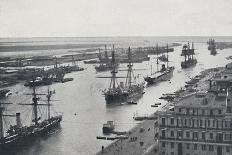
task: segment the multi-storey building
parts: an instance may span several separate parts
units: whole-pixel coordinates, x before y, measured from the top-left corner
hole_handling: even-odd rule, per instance
[[[208,91],[204,92],[198,92],[181,98],[178,102],[174,103],[174,107],[166,111],[158,112],[158,150],[160,155],[232,155],[232,92],[231,85],[232,77],[229,70],[217,75],[209,81],[209,87]]]

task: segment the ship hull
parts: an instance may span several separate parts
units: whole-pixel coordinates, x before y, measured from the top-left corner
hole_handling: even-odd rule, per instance
[[[62,117],[58,117],[51,122],[45,125],[41,128],[37,128],[37,130],[29,132],[24,133],[20,135],[18,134],[3,138],[4,139],[0,139],[0,152],[2,153],[17,150],[22,148],[23,147],[28,146],[32,143],[37,139],[41,137],[46,136],[52,133],[56,129],[60,126],[60,123],[62,119]]]
[[[193,60],[192,60],[181,62],[181,67],[184,68],[188,68],[192,66],[195,66],[197,64],[197,60],[195,59]]]
[[[140,88],[134,91],[129,92],[131,93],[114,94],[113,95],[109,94],[105,95],[106,104],[110,104],[117,103],[125,102],[130,99],[134,99],[139,98],[143,95],[143,87]]]
[[[167,71],[164,72],[164,73],[157,77],[145,77],[144,79],[147,83],[149,85],[155,84],[163,81],[167,81],[167,80],[171,79],[171,76],[172,78],[174,68],[173,67],[171,68]]]

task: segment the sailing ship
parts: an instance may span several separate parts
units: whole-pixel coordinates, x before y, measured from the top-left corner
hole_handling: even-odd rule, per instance
[[[210,50],[210,54],[212,55],[216,55],[217,53],[216,48],[216,44],[214,39],[209,39],[208,43],[207,41],[208,46],[208,50]]]
[[[13,103],[0,103],[0,152],[7,152],[13,149],[20,149],[21,147],[31,143],[38,138],[44,136],[48,135],[54,132],[59,126],[62,119],[62,115],[52,116],[50,115],[51,111],[50,109],[51,105],[50,103],[53,92],[48,90],[48,94],[38,94],[36,91],[35,86],[34,84],[32,94],[26,94],[28,95],[32,95],[32,104],[19,104],[22,105],[29,105],[33,107],[33,114],[32,125],[28,126],[23,126],[21,122],[20,113],[16,113],[15,115],[9,115],[5,114],[6,108],[7,107],[3,105],[11,104]],[[5,129],[4,124],[3,118],[9,116],[15,116],[16,118],[16,125],[10,125],[9,129],[5,132],[4,129]],[[47,106],[47,118],[44,120],[41,119],[42,113],[40,117],[38,112],[40,106]],[[38,102],[40,99],[39,95],[46,95],[47,100],[47,104],[42,104]]]
[[[184,56],[185,58],[185,60],[181,62],[181,67],[184,68],[188,68],[192,66],[195,66],[197,62],[198,61],[194,58],[195,52],[193,51],[195,51],[194,47],[194,43],[192,43],[192,48],[190,48],[190,45],[188,41],[188,44],[184,44],[182,50],[181,56]]]
[[[130,48],[129,46],[128,53],[128,63],[127,67],[128,67],[127,71],[127,75],[125,84],[124,86],[123,82],[120,82],[120,85],[116,86],[116,79],[119,78],[125,78],[123,77],[117,77],[116,74],[117,73],[115,65],[115,61],[114,50],[112,52],[112,59],[113,69],[111,72],[112,76],[109,78],[111,78],[110,87],[108,90],[104,91],[103,91],[107,105],[108,104],[120,102],[124,102],[130,99],[138,98],[142,96],[144,93],[143,94],[144,87],[143,83],[139,84],[138,84],[134,82],[136,81],[132,80],[133,76],[134,75],[132,71],[133,71],[132,67],[133,67]]]
[[[158,68],[159,63],[158,52],[157,55],[157,59],[156,57],[157,61],[156,63],[157,65],[157,72],[153,73],[152,72],[152,64],[151,67],[151,75],[144,78],[144,79],[147,83],[148,85],[155,84],[162,81],[166,81],[170,79],[172,77],[174,68],[173,66],[169,67],[168,61],[169,63],[168,56],[169,49],[167,44],[167,58],[166,56],[167,60],[167,67],[165,67],[165,64],[162,64],[162,66],[160,70]],[[158,44],[157,47],[158,49]]]
[[[115,63],[114,66],[113,65],[108,56],[106,45],[105,44],[104,58],[102,58],[101,53],[99,48],[99,52],[98,56],[99,60],[99,65],[97,66],[95,66],[95,70],[98,72],[110,70],[114,69],[113,68],[113,67],[117,67],[120,65],[117,63]]]

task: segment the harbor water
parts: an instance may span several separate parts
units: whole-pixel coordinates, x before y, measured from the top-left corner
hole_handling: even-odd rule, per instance
[[[103,44],[106,43],[111,44],[115,43],[119,47],[126,47],[130,45],[133,47],[142,46],[155,45],[156,41],[164,44],[167,42],[177,42],[182,44],[188,41],[195,41],[196,54],[195,56],[198,61],[195,67],[193,67],[186,69],[181,69],[180,63],[185,59],[181,55],[182,46],[175,47],[174,52],[169,52],[169,65],[175,67],[174,73],[170,81],[163,82],[145,88],[145,93],[142,98],[139,99],[137,105],[118,104],[110,105],[106,105],[102,91],[108,88],[110,83],[110,79],[100,78],[96,78],[99,76],[110,76],[110,72],[105,72],[95,73],[94,65],[81,62],[78,65],[85,67],[84,71],[68,73],[65,77],[73,77],[75,80],[64,83],[56,83],[50,86],[50,90],[56,90],[53,99],[57,100],[52,103],[55,110],[63,113],[63,120],[59,131],[48,137],[39,139],[27,147],[14,153],[18,155],[65,155],[63,154],[74,155],[78,154],[82,155],[93,154],[101,150],[101,146],[108,146],[113,141],[97,140],[95,136],[102,136],[102,125],[109,120],[114,121],[116,125],[115,127],[117,131],[127,131],[138,123],[132,119],[134,115],[149,115],[160,109],[166,102],[158,99],[162,94],[173,92],[186,84],[184,82],[197,75],[202,71],[209,68],[226,66],[225,65],[231,61],[224,59],[231,55],[231,49],[218,50],[218,54],[214,56],[208,51],[206,42],[208,38],[206,37],[193,38],[189,37],[171,38],[166,37],[154,38],[150,37],[140,38],[130,38],[129,41],[124,38],[119,39],[115,38],[98,38],[97,40]],[[13,113],[22,110],[22,113],[31,113],[23,108],[19,108],[18,103],[30,103],[30,96],[26,96],[23,94],[30,92],[30,88],[24,87],[23,82],[14,86],[10,87],[13,93],[6,101],[14,103],[14,107],[18,109],[9,106],[9,113]],[[142,63],[135,63],[133,67],[140,70],[135,70],[134,72],[137,82],[142,82],[143,78],[151,73],[151,64],[154,71],[156,70],[156,55],[150,57],[150,61],[145,61]],[[232,38],[227,37],[225,38],[215,37],[215,40],[224,41],[232,41]],[[47,87],[43,86],[38,88],[38,92],[46,92]],[[86,38],[84,41],[89,44],[93,43],[94,38]],[[152,108],[151,105],[157,102],[162,102],[161,106]],[[31,116],[24,114],[22,122],[27,121]],[[126,76],[126,71],[122,71],[118,73],[118,75]],[[126,64],[121,64],[119,69],[126,69]],[[118,83],[121,81],[126,81],[123,79],[118,79]],[[64,54],[66,50],[59,50]],[[2,52],[6,55],[10,55],[10,53]],[[10,123],[14,124],[13,119]]]

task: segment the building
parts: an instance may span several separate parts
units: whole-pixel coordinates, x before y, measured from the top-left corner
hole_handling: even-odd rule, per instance
[[[232,86],[232,77],[228,70],[225,69],[225,71],[217,75],[209,81],[209,89],[205,92],[199,92],[186,96],[182,98],[174,104],[174,107],[166,111],[158,111],[158,149],[160,155],[232,155]]]

